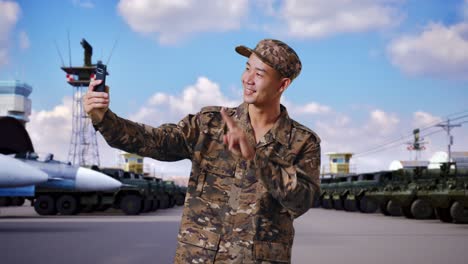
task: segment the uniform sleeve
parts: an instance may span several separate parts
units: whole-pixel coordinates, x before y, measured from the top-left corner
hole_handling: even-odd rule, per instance
[[[319,140],[308,140],[296,157],[292,165],[283,158],[278,156],[275,146],[266,146],[257,150],[254,162],[257,170],[257,174],[270,193],[292,216],[296,218],[305,213],[308,209],[312,207],[314,194],[319,191],[320,155],[320,144]]]
[[[103,120],[98,123],[93,123],[94,127],[99,131],[110,146],[131,153],[164,161],[175,161],[193,157],[193,147],[199,135],[199,128],[198,115],[188,115],[177,124],[165,124],[158,127],[153,127],[128,120],[119,117],[109,109],[105,114]]]

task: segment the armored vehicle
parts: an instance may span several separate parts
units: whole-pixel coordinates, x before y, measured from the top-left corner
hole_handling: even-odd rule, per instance
[[[455,166],[457,164],[447,163],[442,165],[440,170],[438,170],[439,174],[438,180],[426,190],[418,192],[418,197],[426,202],[430,207],[435,209],[436,216],[443,222],[468,223],[468,168],[459,168]]]
[[[395,204],[395,203],[392,199],[392,193],[395,189],[397,191],[405,187],[408,183],[408,181],[405,177],[402,170],[396,171],[382,171],[374,175],[375,181],[378,183],[376,187],[371,190],[367,191],[365,196],[367,200],[377,204],[379,208],[381,213],[385,215],[401,216],[401,207]]]
[[[102,168],[100,171],[122,182],[122,186],[118,192],[108,193],[108,195],[113,197],[113,208],[120,209],[127,215],[137,215],[143,212],[148,211],[153,207],[154,196],[150,185],[151,183],[144,179],[142,175],[127,172],[121,169],[111,168]]]

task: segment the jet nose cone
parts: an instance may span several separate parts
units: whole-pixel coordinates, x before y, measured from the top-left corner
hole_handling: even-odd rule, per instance
[[[102,173],[89,169],[80,167],[77,172],[76,177],[76,186],[75,184],[76,189],[86,191],[101,191],[112,190],[117,189],[121,187],[121,182],[118,181]]]
[[[38,184],[39,183],[46,182],[48,179],[48,175],[44,172],[39,169],[29,165],[23,162],[12,157],[0,154],[0,187],[19,187]]]

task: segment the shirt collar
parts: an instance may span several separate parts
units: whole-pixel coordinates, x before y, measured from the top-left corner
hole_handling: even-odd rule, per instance
[[[286,107],[280,104],[280,115],[279,117],[271,129],[265,134],[263,139],[265,144],[269,144],[273,141],[277,141],[283,145],[288,145],[290,138],[292,122],[288,114]],[[249,137],[249,140],[252,140],[254,144],[255,142],[254,132],[250,122],[250,118],[248,112],[248,106],[249,104],[245,102],[238,106],[235,116],[239,121],[240,124]]]

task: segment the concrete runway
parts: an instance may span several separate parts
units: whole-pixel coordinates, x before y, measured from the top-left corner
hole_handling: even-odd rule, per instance
[[[182,208],[174,208],[138,216],[126,216],[116,212],[110,212],[69,217],[64,216],[46,217],[38,217],[31,207],[20,207],[0,208],[0,264],[35,263],[59,264],[98,263],[102,264],[147,263],[171,263],[175,250],[177,233]],[[400,217],[386,217],[380,214],[367,215],[333,210],[312,209],[307,213],[295,221],[296,235],[293,250],[293,263],[348,264],[389,263],[430,264],[434,263],[463,264],[468,263],[468,225],[461,225],[441,223],[437,220],[411,220]]]

